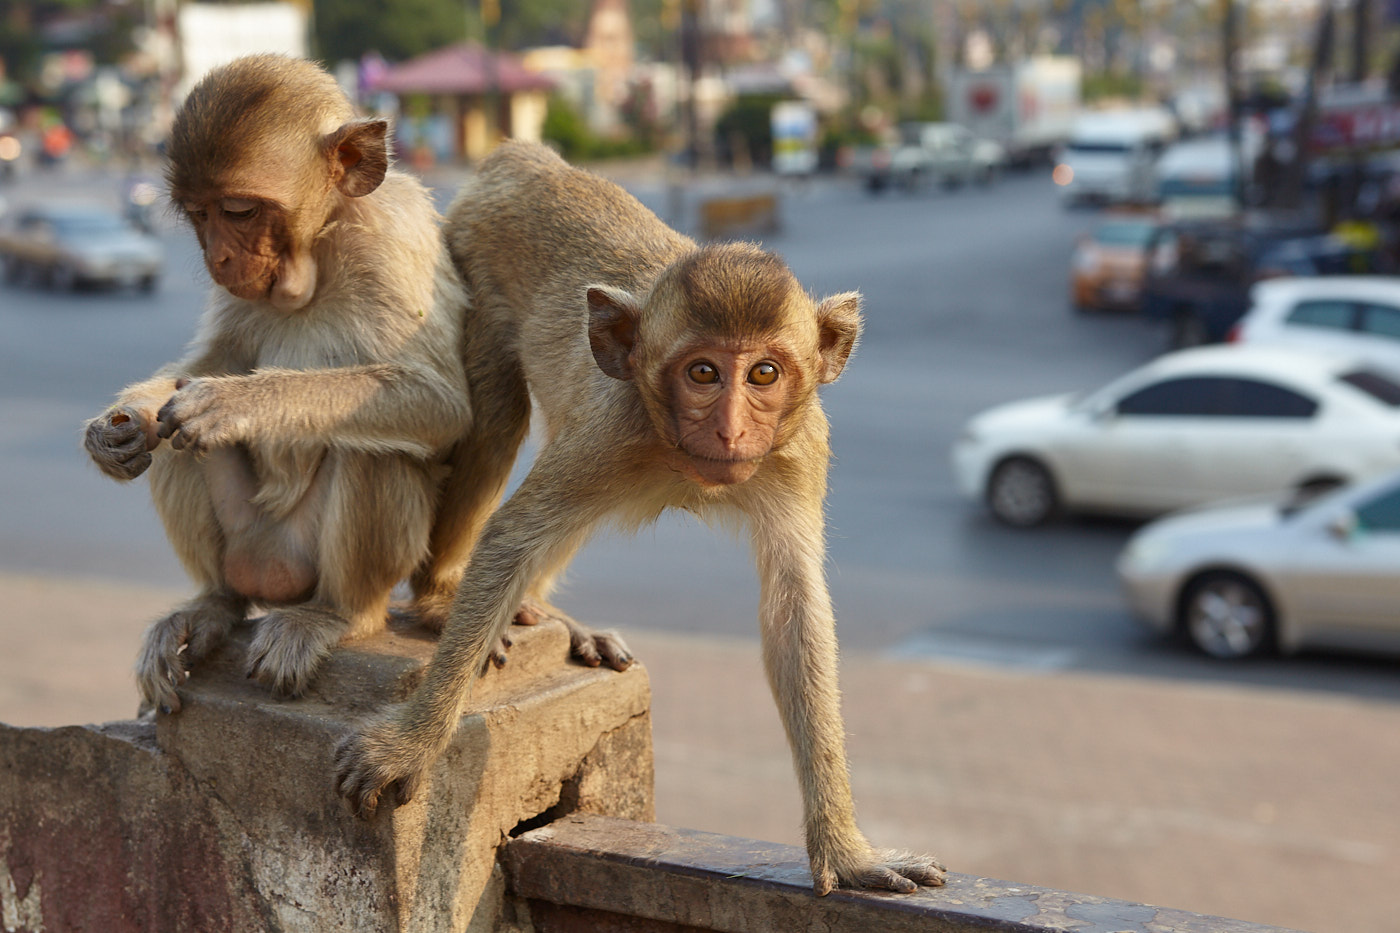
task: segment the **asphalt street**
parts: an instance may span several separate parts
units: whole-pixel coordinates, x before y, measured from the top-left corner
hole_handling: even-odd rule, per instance
[[[835,451],[829,501],[830,577],[843,643],[849,650],[1032,670],[1081,670],[1269,685],[1394,699],[1400,697],[1400,669],[1391,661],[1320,654],[1241,665],[1212,663],[1144,632],[1125,610],[1111,566],[1133,523],[1076,519],[1031,532],[1007,530],[955,494],[947,451],[965,419],[988,405],[1032,395],[1094,387],[1161,352],[1166,337],[1133,315],[1076,314],[1067,301],[1068,258],[1075,236],[1094,222],[1092,212],[1064,210],[1044,172],[1010,175],[991,187],[870,195],[852,182],[828,179],[781,187],[782,229],[767,239],[815,295],[857,288],[865,297],[866,328],[861,344],[841,381],[823,390]],[[171,223],[161,232],[168,251],[167,275],[155,297],[123,292],[54,293],[32,287],[0,286],[0,465],[8,490],[0,517],[0,570],[100,577],[143,584],[184,586],[183,574],[168,549],[141,480],[123,487],[100,476],[79,451],[78,427],[120,388],[178,355],[193,333],[207,280],[189,232]],[[582,619],[623,629],[756,637],[757,587],[745,544],[683,516],[671,516],[631,539],[604,534],[579,553],[557,601]],[[652,208],[687,229],[703,192],[772,181],[703,179],[675,194],[655,172],[630,171],[618,178]],[[33,177],[0,192],[12,204],[45,197],[116,198],[121,178],[96,169]],[[446,173],[431,178],[445,203],[458,179]]]

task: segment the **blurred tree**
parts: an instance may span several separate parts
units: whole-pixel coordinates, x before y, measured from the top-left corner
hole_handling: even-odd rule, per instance
[[[23,84],[31,84],[36,77],[42,55],[47,52],[78,49],[91,52],[97,64],[113,64],[132,49],[132,27],[139,21],[140,9],[132,5],[101,0],[4,0],[0,5],[0,59],[4,60],[8,77]]]
[[[569,0],[512,0],[504,2],[485,0],[491,22],[489,33],[483,20],[483,0],[313,0],[317,53],[328,61],[357,59],[367,51],[377,51],[391,61],[401,61],[465,39],[484,41],[496,48],[513,51],[543,45],[581,45],[585,35],[592,4]],[[657,57],[665,57],[674,37],[664,28],[662,10],[668,0],[631,0],[630,5],[638,44]]]
[[[314,0],[314,40],[317,55],[329,62],[360,58],[365,52],[376,51],[391,61],[402,61],[441,47],[470,38],[480,41],[484,34],[477,5],[456,0]]]

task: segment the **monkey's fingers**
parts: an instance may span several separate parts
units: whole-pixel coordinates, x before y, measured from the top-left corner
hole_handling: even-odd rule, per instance
[[[371,779],[369,769],[362,765],[358,736],[352,735],[342,740],[336,751],[334,763],[337,793],[345,799],[353,814],[359,819],[370,819],[377,809],[380,790],[379,785]]]

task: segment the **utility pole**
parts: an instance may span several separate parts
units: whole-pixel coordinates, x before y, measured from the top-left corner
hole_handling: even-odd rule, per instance
[[[1246,167],[1243,158],[1240,121],[1241,111],[1237,74],[1238,31],[1239,31],[1237,0],[1222,0],[1224,7],[1222,21],[1223,73],[1227,112],[1227,130],[1231,160],[1234,167],[1231,194],[1236,211],[1242,210],[1244,205],[1244,183]]]

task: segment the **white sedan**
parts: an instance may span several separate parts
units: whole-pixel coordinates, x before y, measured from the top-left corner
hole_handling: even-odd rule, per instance
[[[1183,634],[1201,651],[1219,658],[1240,658],[1276,650],[1292,651],[1306,645],[1400,651],[1400,474],[1387,474],[1382,478],[1334,492],[1299,506],[1258,503],[1224,506],[1173,515],[1143,527],[1128,541],[1116,566],[1134,613],[1158,632]]]
[[[1195,348],[1167,354],[1089,394],[1044,397],[998,406],[971,418],[953,446],[952,461],[959,490],[965,497],[986,503],[995,517],[1010,526],[1038,526],[1059,511],[1095,511],[1129,515],[1151,515],[1239,496],[1278,494],[1301,488],[1320,489],[1400,467],[1400,384],[1353,359],[1282,348],[1225,345]]]
[[[1228,335],[1228,340],[1249,344],[1277,344],[1353,355],[1400,374],[1400,278],[1389,276],[1312,276],[1264,280],[1251,287],[1249,309]]]

